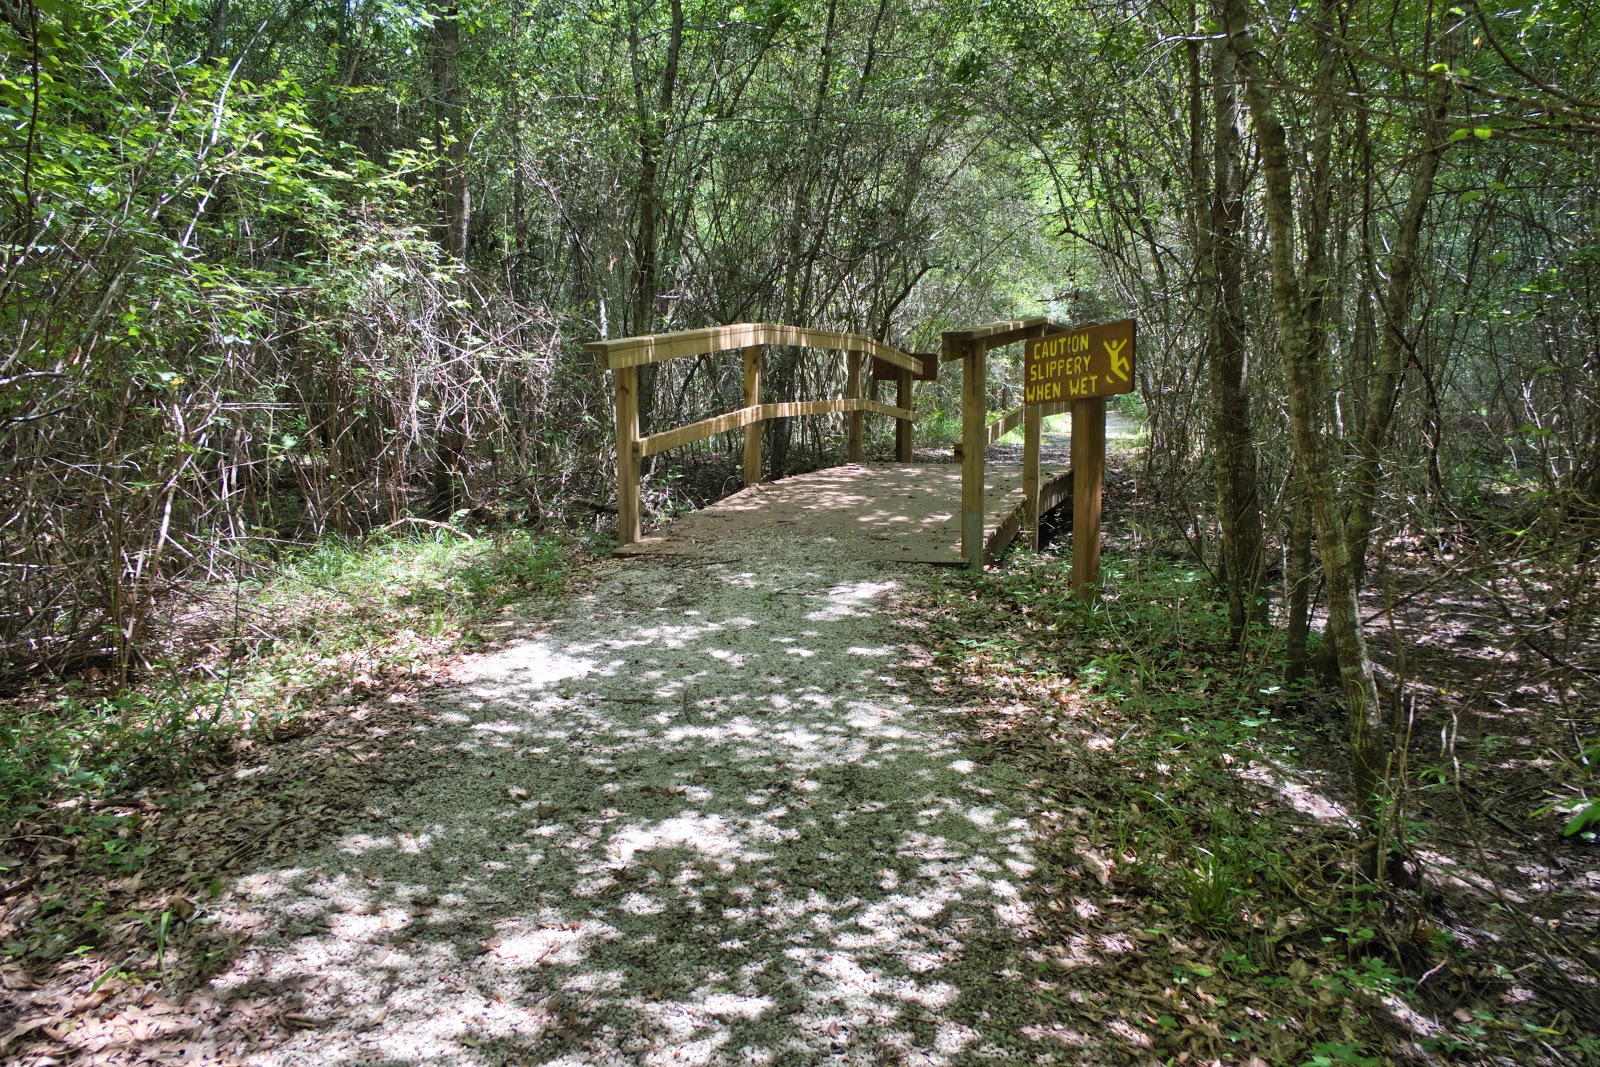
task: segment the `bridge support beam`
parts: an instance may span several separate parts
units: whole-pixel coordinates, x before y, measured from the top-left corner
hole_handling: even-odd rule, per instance
[[[756,422],[744,427],[744,438],[743,480],[745,486],[757,484],[762,479],[762,423]],[[743,363],[744,400],[746,407],[759,405],[761,381],[763,345],[746,346],[742,351]]]

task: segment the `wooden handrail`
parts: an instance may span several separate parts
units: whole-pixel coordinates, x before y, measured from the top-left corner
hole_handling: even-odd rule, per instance
[[[618,541],[628,545],[640,537],[640,475],[642,458],[740,427],[745,429],[744,478],[747,485],[761,480],[760,423],[768,419],[835,413],[848,414],[849,459],[856,463],[862,458],[862,416],[869,412],[894,417],[897,422],[896,455],[901,462],[911,462],[912,378],[923,371],[923,360],[863,335],[769,323],[742,323],[694,330],[590,342],[583,349],[601,356],[614,381],[617,455]],[[737,410],[645,437],[639,435],[638,366],[713,353],[734,348],[742,349],[745,405]],[[847,397],[843,399],[760,404],[762,349],[770,344],[847,352]],[[898,407],[863,397],[863,360],[869,355],[898,368]]]
[[[608,371],[712,353],[729,349],[771,344],[866,353],[900,368],[920,372],[923,366],[917,358],[864,335],[770,323],[740,323],[692,330],[590,342],[583,346],[584,350],[604,355]]]
[[[1002,437],[1023,424],[1025,420],[1026,406],[1018,406],[1005,413],[1001,418],[988,423],[986,431],[987,436],[986,444],[993,445]],[[1040,415],[1046,417],[1070,410],[1070,401],[1060,401],[1040,405]]]
[[[1023,340],[1065,330],[1067,328],[1043,315],[1019,319],[1002,320],[975,327],[943,332],[941,362],[962,358],[976,344],[985,351]]]
[[[677,446],[750,425],[767,419],[837,413],[870,412],[905,420],[913,419],[912,411],[865,399],[846,398],[835,400],[773,403],[754,405],[639,439],[639,456],[648,457]]]
[[[1024,408],[1020,406],[1006,413],[999,419],[988,423],[986,430],[986,444],[992,445],[1009,432],[1022,424],[1024,416]]]

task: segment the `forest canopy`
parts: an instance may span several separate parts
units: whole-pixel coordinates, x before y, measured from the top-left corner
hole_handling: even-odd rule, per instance
[[[1136,314],[1146,341],[1139,396],[1150,423],[1149,482],[1225,585],[1235,637],[1269,614],[1270,574],[1280,572],[1292,676],[1304,670],[1311,598],[1321,600],[1357,746],[1382,725],[1357,608],[1373,542],[1507,486],[1539,514],[1591,515],[1600,492],[1596,29],[1586,8],[1364,4],[1163,6],[779,2],[748,6],[686,3],[145,3],[5,0],[1,88],[8,208],[0,272],[3,594],[0,633],[7,673],[110,661],[124,677],[143,660],[159,604],[180,582],[248,572],[307,539],[477,511],[544,523],[604,512],[613,490],[606,380],[582,341],[743,320],[846,328],[909,347],[929,347],[945,327],[1041,311],[1068,322]],[[702,359],[642,376],[640,406],[646,430],[734,404],[735,368]],[[793,419],[770,426],[769,465],[779,473],[819,463],[829,438]],[[766,386],[787,399],[821,395],[836,372],[779,352]],[[918,402],[934,429],[957,400],[946,382]],[[1003,401],[1015,388],[1000,364],[987,385]],[[673,476],[660,477],[653,507],[672,506]],[[727,454],[725,438],[682,459]],[[1375,782],[1377,750],[1357,760]]]

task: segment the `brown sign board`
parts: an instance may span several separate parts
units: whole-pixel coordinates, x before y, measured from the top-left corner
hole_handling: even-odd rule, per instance
[[[1101,397],[1131,392],[1134,386],[1135,320],[1128,319],[1110,323],[1085,326],[1029,340],[1025,344],[1024,403],[1031,405]]]
[[[939,360],[937,353],[906,353],[922,362],[922,372],[913,372],[912,381],[936,381]],[[880,359],[874,358],[872,366],[872,377],[876,380],[897,381],[901,368]]]

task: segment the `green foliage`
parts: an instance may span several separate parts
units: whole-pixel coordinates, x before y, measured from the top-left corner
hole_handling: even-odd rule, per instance
[[[1196,860],[1183,873],[1182,880],[1187,890],[1190,918],[1200,928],[1215,931],[1225,929],[1234,919],[1235,898],[1244,892],[1245,870],[1239,862],[1239,854],[1227,841],[1218,841],[1214,850],[1196,846]]]
[[[1381,1060],[1377,1057],[1361,1055],[1362,1044],[1354,1042],[1319,1042],[1312,1045],[1309,1051],[1309,1056],[1300,1067],[1379,1067]]]
[[[181,773],[219,739],[219,733],[231,724],[222,709],[225,702],[220,683],[203,678],[179,683],[165,675],[144,689],[99,697],[82,696],[80,687],[74,687],[45,707],[31,708],[19,703],[4,706],[0,726],[0,818],[7,822],[20,811],[34,811],[61,798],[104,795],[143,780],[167,779]]]
[[[938,602],[950,614],[943,655],[1003,708],[996,756],[1016,761],[1044,786],[1041,853],[1060,902],[1082,896],[1150,937],[1146,952],[1173,943],[1171,991],[1184,1008],[1155,1018],[1161,1050],[1175,1055],[1204,1046],[1202,1035],[1226,1035],[1240,1059],[1255,1053],[1273,1062],[1320,1065],[1378,1063],[1382,1029],[1367,1018],[1371,1005],[1391,999],[1416,1001],[1413,963],[1394,953],[1393,899],[1364,875],[1347,818],[1331,802],[1314,818],[1286,809],[1282,795],[1318,793],[1328,785],[1306,758],[1338,724],[1288,720],[1284,705],[1297,699],[1265,665],[1276,661],[1270,633],[1252,633],[1242,656],[1229,649],[1225,609],[1205,572],[1160,556],[1108,554],[1102,600],[1091,607],[1070,598],[1067,560],[1018,552],[1003,570],[947,580]],[[1086,851],[1114,863],[1104,894],[1050,867],[1052,860],[1070,873]],[[1249,1014],[1228,1003],[1239,984],[1251,988]],[[1428,948],[1450,959],[1461,952],[1448,938],[1435,937]],[[1467,1042],[1465,1025],[1448,1029],[1451,1041]],[[1258,1011],[1296,1022],[1262,1024]],[[1053,820],[1060,818],[1062,838],[1049,842]],[[1059,763],[1039,753],[1060,745]]]
[[[273,619],[273,638],[260,639],[261,628],[230,635],[228,659],[197,670],[179,654],[152,669],[148,682],[109,695],[88,696],[82,683],[69,683],[58,698],[37,706],[21,700],[0,704],[0,826],[68,801],[111,795],[146,784],[181,780],[234,743],[260,730],[271,732],[328,698],[377,685],[386,674],[407,671],[431,655],[481,642],[481,628],[513,608],[536,612],[561,593],[571,573],[574,549],[560,539],[510,529],[471,543],[451,535],[355,542],[333,536],[289,559],[273,577],[251,589],[250,601]],[[139,857],[107,837],[108,857],[134,863]],[[237,624],[219,615],[214,626],[236,628]]]

